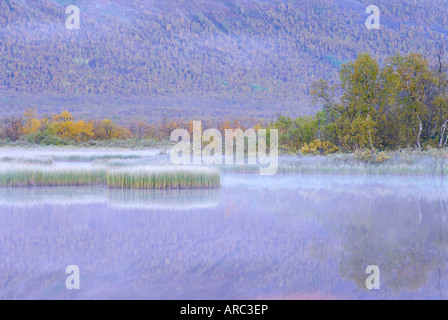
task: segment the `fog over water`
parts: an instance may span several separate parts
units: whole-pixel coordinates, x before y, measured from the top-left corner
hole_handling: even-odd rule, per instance
[[[100,187],[72,188],[34,188],[0,189],[0,298],[88,299],[95,298],[193,299],[226,299],[391,298],[448,298],[448,225],[448,191],[446,178],[440,177],[342,176],[308,175],[280,175],[264,177],[258,175],[224,174],[222,189],[216,190],[155,191],[110,190]],[[366,267],[377,264],[381,271],[381,289],[376,291],[365,290]],[[81,290],[69,291],[65,287],[67,265],[79,265],[81,276]]]

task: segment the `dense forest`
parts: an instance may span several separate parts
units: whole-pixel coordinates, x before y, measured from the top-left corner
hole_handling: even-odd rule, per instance
[[[438,57],[438,64],[431,66],[426,58],[419,54],[397,55],[388,58],[384,66],[380,66],[377,60],[368,54],[362,54],[355,60],[342,66],[340,73],[340,81],[333,85],[322,79],[313,83],[311,91],[316,103],[322,106],[322,110],[312,117],[301,117],[295,120],[282,116],[273,126],[280,129],[283,140],[281,144],[294,151],[302,147],[302,152],[317,151],[327,151],[318,144],[324,141],[345,151],[353,151],[365,149],[380,150],[394,150],[406,148],[415,148],[419,150],[430,147],[446,148],[448,144],[448,81],[447,66],[444,60],[444,52],[441,48]],[[337,151],[333,146],[332,151]]]
[[[203,111],[206,116],[217,117],[229,112],[240,117],[249,113],[256,118],[270,118],[279,113],[287,115],[309,114],[313,112],[310,88],[314,81],[322,77],[331,84],[336,83],[343,64],[356,58],[360,53],[369,52],[382,66],[388,56],[412,52],[421,53],[433,61],[448,32],[448,3],[442,0],[426,1],[413,0],[375,1],[381,11],[381,30],[369,30],[363,25],[368,15],[364,12],[371,1],[317,0],[278,0],[274,1],[236,0],[178,0],[90,1],[6,0],[0,2],[0,106],[4,115],[19,115],[30,106],[43,113],[59,113],[66,109],[77,112],[86,118],[94,116],[103,117],[121,108],[113,103],[114,98],[104,99],[98,97],[152,97],[145,100],[133,100],[125,110],[119,110],[118,122],[135,115],[142,120],[162,119],[168,104],[177,112],[166,111],[170,118],[176,113],[185,118],[184,111],[197,106],[195,115]],[[66,14],[65,9],[71,3],[81,8],[81,26],[79,30],[68,30],[65,26]],[[84,104],[74,106],[73,101],[61,106],[57,97],[83,97]],[[164,104],[154,97],[186,97],[179,100],[170,100]],[[95,102],[85,96],[96,96]],[[214,106],[221,111],[213,113]]]
[[[360,150],[396,150],[408,148],[423,149],[448,147],[448,66],[444,60],[444,50],[440,49],[438,56],[438,64],[431,66],[426,58],[419,54],[397,55],[387,58],[385,64],[382,68],[376,59],[368,54],[362,54],[354,61],[345,64],[341,67],[339,83],[331,84],[322,78],[313,83],[310,90],[316,104],[322,109],[312,116],[302,116],[294,119],[289,117],[281,116],[274,121],[255,124],[254,129],[277,129],[279,133],[279,144],[283,152],[309,154],[327,154],[339,152],[356,152]],[[171,132],[177,128],[186,128],[192,135],[192,121],[164,121],[158,125],[135,120],[126,127],[119,126],[109,119],[84,121],[75,119],[68,111],[48,117],[38,116],[35,110],[29,110],[21,117],[7,117],[2,120],[0,128],[0,137],[9,141],[25,140],[35,144],[69,144],[99,140],[128,139],[169,139]],[[204,123],[203,129],[210,128],[219,128],[224,135],[226,129],[247,129],[248,125],[237,120]]]
[[[226,129],[245,129],[252,127],[257,130],[262,128],[279,130],[280,146],[283,152],[309,154],[327,154],[339,152],[356,152],[360,150],[396,150],[408,148],[423,149],[448,147],[448,67],[444,59],[444,50],[440,49],[438,56],[438,64],[431,66],[426,58],[419,54],[397,55],[387,58],[385,64],[382,68],[376,59],[368,54],[361,54],[353,61],[345,64],[341,67],[339,83],[331,84],[322,78],[313,83],[310,91],[316,104],[320,106],[320,111],[313,115],[294,118],[280,116],[274,121],[265,121],[252,126],[237,119],[233,121],[209,121],[204,123],[203,128],[219,128],[224,135]],[[159,124],[149,123],[142,121],[133,121],[126,127],[120,126],[109,119],[84,121],[75,119],[68,111],[50,116],[39,116],[35,110],[30,109],[21,117],[4,117],[0,124],[0,137],[8,142],[20,140],[35,144],[70,144],[101,140],[149,139],[158,140],[169,139],[171,133],[174,129],[181,128],[188,129],[192,135],[192,121],[178,121],[165,119]]]

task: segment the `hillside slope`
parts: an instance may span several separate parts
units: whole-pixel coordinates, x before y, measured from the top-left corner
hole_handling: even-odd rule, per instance
[[[448,32],[448,2],[441,0],[428,1],[416,0],[375,1],[382,11],[382,30],[367,30],[363,23],[367,17],[365,10],[371,0],[132,0],[49,1],[41,0],[2,0],[0,4],[0,88],[4,113],[18,112],[24,104],[40,107],[32,98],[36,95],[48,97],[99,96],[110,102],[107,97],[123,96],[146,97],[187,97],[198,106],[198,112],[217,101],[223,102],[216,108],[256,101],[260,110],[255,116],[270,116],[274,113],[305,113],[310,111],[309,86],[316,79],[336,80],[341,65],[363,52],[369,52],[381,61],[387,56],[400,52],[419,52],[431,57],[445,40]],[[70,3],[81,7],[81,30],[66,30],[65,25],[65,9]],[[61,106],[51,106],[51,98],[43,101],[47,112]],[[186,107],[180,102],[175,108]]]

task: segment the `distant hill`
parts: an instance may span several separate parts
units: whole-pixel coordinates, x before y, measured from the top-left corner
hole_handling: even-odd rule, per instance
[[[0,115],[20,112],[27,106],[33,106],[47,112],[58,111],[68,106],[85,114],[101,116],[116,112],[119,119],[130,117],[161,118],[164,114],[164,106],[169,105],[173,109],[167,115],[217,117],[227,114],[268,118],[278,113],[291,115],[311,112],[312,106],[309,96],[309,86],[316,79],[336,80],[342,64],[355,58],[359,53],[368,52],[381,61],[387,56],[400,52],[420,52],[431,58],[440,44],[446,42],[448,31],[448,0],[420,0],[257,0],[82,0],[76,1],[0,0]],[[72,3],[81,9],[81,30],[66,30],[65,25],[65,8]],[[381,30],[368,30],[364,25],[367,6],[374,3],[381,9]],[[129,105],[118,104],[116,97],[127,97]]]

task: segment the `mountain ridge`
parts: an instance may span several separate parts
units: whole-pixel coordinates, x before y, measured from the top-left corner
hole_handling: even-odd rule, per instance
[[[9,0],[0,2],[0,84],[0,92],[10,95],[31,95],[102,96],[140,96],[144,97],[183,96],[203,97],[203,102],[197,103],[205,108],[215,100],[232,102],[236,96],[241,101],[259,101],[261,117],[277,104],[276,112],[282,112],[282,105],[296,104],[298,113],[309,113],[313,108],[309,93],[310,85],[320,77],[335,83],[342,64],[354,59],[360,53],[368,52],[382,63],[386,57],[399,53],[418,52],[432,59],[448,33],[448,3],[444,1],[397,0],[392,3],[382,0],[375,1],[381,11],[381,30],[367,30],[363,23],[369,15],[364,12],[370,4],[370,0],[287,0],[279,1],[231,0],[136,0],[132,1],[110,0],[74,1]],[[76,4],[81,10],[81,30],[66,30],[65,25],[65,7]],[[5,103],[2,109],[19,110],[24,108]],[[192,106],[180,104],[174,107],[181,109]],[[295,112],[289,108],[285,113]]]

